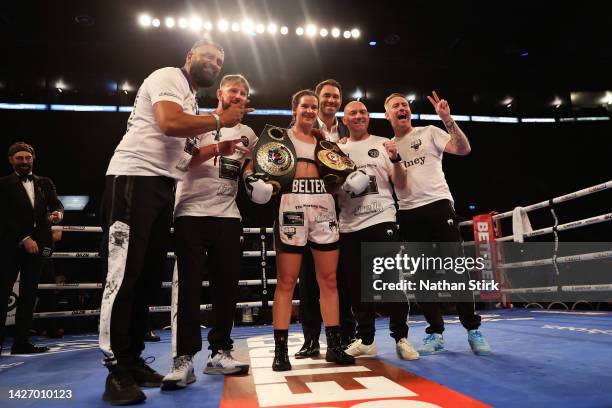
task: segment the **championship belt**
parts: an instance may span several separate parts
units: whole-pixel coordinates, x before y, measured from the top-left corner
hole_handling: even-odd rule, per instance
[[[354,162],[340,149],[336,143],[324,140],[319,140],[315,148],[315,158],[318,165],[319,174],[320,178],[324,181],[326,188],[329,192],[333,192],[343,183],[347,176],[357,168]]]
[[[287,129],[270,125],[266,125],[260,136],[252,154],[254,163],[254,167],[255,173],[263,173],[267,176],[264,181],[273,185],[275,194],[281,191],[286,191],[292,183],[295,174],[297,158],[294,146],[288,135]]]

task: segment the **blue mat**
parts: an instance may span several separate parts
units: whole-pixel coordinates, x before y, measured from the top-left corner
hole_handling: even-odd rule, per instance
[[[387,319],[377,319],[377,340],[379,359],[495,407],[612,407],[612,313],[571,313],[522,310],[483,311],[484,320],[481,329],[491,345],[494,354],[486,357],[477,357],[470,351],[465,331],[453,316],[448,316],[445,334],[446,351],[436,355],[424,357],[417,361],[402,361],[396,357],[394,344],[389,336]],[[5,353],[0,359],[0,407],[92,407],[111,406],[101,400],[106,373],[101,364],[102,355],[98,348],[96,335],[67,336],[60,341],[33,339],[39,344],[44,344],[53,348],[50,353],[31,356],[10,356]],[[208,376],[201,373],[207,354],[205,350],[195,357],[197,382],[184,391],[162,392],[157,389],[145,389],[147,407],[218,407],[224,378],[220,376]],[[162,341],[158,343],[148,343],[143,356],[152,355],[157,359],[150,365],[164,375],[171,365],[169,332],[159,331]],[[71,390],[73,400],[31,399],[10,399],[9,391],[24,390]],[[237,349],[245,346],[246,338],[271,334],[271,326],[250,327],[235,327],[234,334]],[[409,338],[416,347],[424,335],[425,322],[421,316],[411,316]],[[300,332],[300,325],[292,325],[291,331]],[[10,350],[10,344],[5,344],[5,349]]]

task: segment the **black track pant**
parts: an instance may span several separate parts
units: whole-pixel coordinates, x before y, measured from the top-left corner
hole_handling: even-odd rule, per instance
[[[408,329],[407,321],[409,306],[408,302],[379,303],[373,302],[361,302],[361,242],[393,242],[397,240],[397,229],[396,224],[391,222],[377,224],[355,232],[340,234],[340,251],[339,274],[343,275],[343,279],[351,283],[350,291],[352,308],[357,322],[357,337],[361,339],[364,344],[371,344],[375,335],[375,315],[377,311],[388,313],[390,317],[390,333],[397,343],[401,338],[407,337]]]
[[[175,228],[177,263],[177,275],[172,280],[179,283],[173,283],[172,304],[172,323],[173,337],[172,342],[173,356],[193,355],[202,349],[202,343],[200,325],[200,308],[204,270],[205,265],[210,286],[212,309],[212,326],[208,334],[209,349],[214,351],[223,350],[231,350],[233,342],[230,336],[233,324],[238,294],[238,285],[242,255],[241,235],[242,231],[240,220],[235,218],[181,216],[175,219]]]
[[[103,203],[103,207],[108,254],[107,276],[101,305],[99,346],[106,356],[106,366],[130,364],[144,350],[144,338],[147,328],[148,308],[151,303],[153,293],[159,290],[167,258],[167,246],[169,239],[173,208],[175,181],[167,177],[155,176],[107,176]]]
[[[462,240],[456,220],[457,217],[449,200],[441,200],[410,210],[399,210],[397,218],[402,239],[406,242],[461,242]],[[431,302],[420,302],[419,305],[429,325],[426,329],[426,333],[442,333],[444,328],[441,303]],[[475,314],[473,301],[471,302],[455,302],[458,316],[463,326],[468,330],[477,329],[480,325],[481,317]]]

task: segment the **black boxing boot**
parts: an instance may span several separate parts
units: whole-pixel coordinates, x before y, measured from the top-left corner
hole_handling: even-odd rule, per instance
[[[339,326],[331,326],[325,328],[327,340],[326,362],[334,362],[340,364],[355,364],[355,358],[344,351],[342,347],[342,342],[340,330]]]
[[[320,345],[318,339],[318,335],[316,338],[313,336],[306,337],[303,345],[299,351],[295,355],[295,359],[300,359],[312,357],[320,355]]]
[[[272,366],[273,371],[287,371],[292,369],[289,359],[288,352],[288,330],[274,330],[275,349],[274,358]]]

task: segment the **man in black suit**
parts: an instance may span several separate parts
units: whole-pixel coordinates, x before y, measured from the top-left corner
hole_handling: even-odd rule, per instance
[[[4,264],[0,277],[0,296],[9,299],[18,274],[20,273],[19,294],[15,322],[14,342],[11,350],[11,354],[26,354],[47,352],[49,348],[33,345],[30,341],[28,335],[32,320],[38,282],[41,274],[43,257],[50,257],[52,250],[51,224],[59,223],[63,217],[63,207],[57,196],[54,184],[49,178],[37,176],[32,173],[35,156],[33,147],[23,142],[17,142],[9,147],[8,159],[14,170],[11,175],[0,178],[0,212],[1,216],[0,241],[0,250]],[[0,302],[0,349],[4,338],[5,326],[8,304],[7,300]]]

